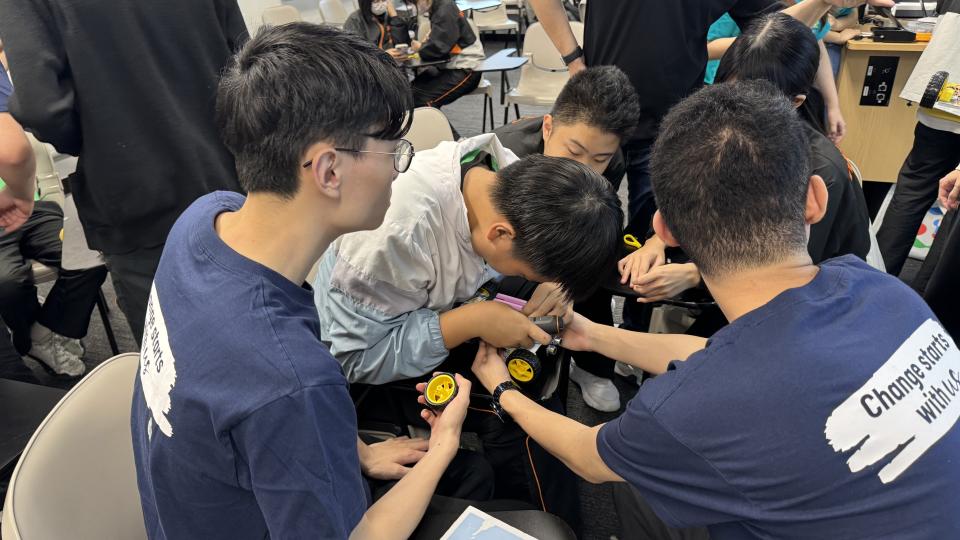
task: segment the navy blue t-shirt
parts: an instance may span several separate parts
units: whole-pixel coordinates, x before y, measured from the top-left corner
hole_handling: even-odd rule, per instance
[[[872,269],[852,255],[822,263],[818,274],[808,285],[785,292],[716,333],[706,348],[683,362],[674,362],[666,373],[646,383],[621,417],[601,428],[597,448],[605,463],[640,492],[661,518],[674,527],[709,526],[712,540],[748,538],[848,538],[935,539],[960,538],[960,428],[954,427],[960,411],[960,352],[921,298],[898,279]]]
[[[218,237],[213,224],[218,213],[240,209],[245,197],[235,193],[217,192],[198,199],[180,217],[169,235],[151,291],[131,420],[137,475],[148,536],[153,539],[346,538],[367,509],[367,495],[359,464],[355,411],[340,366],[319,339],[319,323],[311,292],[232,250]]]
[[[13,92],[13,88],[7,73],[0,63],[0,112],[9,112],[9,99]]]

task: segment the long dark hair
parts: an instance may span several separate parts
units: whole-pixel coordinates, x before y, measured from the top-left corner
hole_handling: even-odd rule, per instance
[[[367,21],[378,21],[381,19],[372,13],[372,6],[373,0],[358,0],[358,5],[362,20]]]

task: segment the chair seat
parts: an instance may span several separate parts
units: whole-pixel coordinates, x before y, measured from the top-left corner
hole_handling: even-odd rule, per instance
[[[505,30],[518,31],[519,27],[519,23],[512,21],[505,22],[488,24],[478,24],[479,30],[483,32]]]
[[[491,82],[485,78],[482,78],[478,85],[476,89],[475,89],[467,95],[488,95],[493,96],[493,86]]]
[[[34,283],[39,284],[54,281],[58,278],[59,272],[57,268],[48,266],[36,261],[31,261],[31,270]]]
[[[521,76],[518,86],[510,91],[506,97],[506,104],[519,104],[543,106],[549,106],[554,103],[562,88],[569,78],[569,73],[565,71],[551,71],[538,68],[529,64],[524,65],[521,71]]]

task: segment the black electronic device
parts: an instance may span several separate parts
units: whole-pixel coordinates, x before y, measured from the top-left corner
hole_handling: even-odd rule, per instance
[[[908,43],[916,41],[916,33],[902,28],[889,28],[873,27],[872,32],[874,42],[885,42]]]

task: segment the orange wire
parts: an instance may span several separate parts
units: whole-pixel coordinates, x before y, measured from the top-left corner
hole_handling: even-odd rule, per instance
[[[543,511],[545,512],[547,511],[545,503],[543,499],[542,490],[539,480],[535,465],[534,465],[531,452],[529,443],[531,438],[528,435],[525,442],[528,454],[528,457],[537,487],[538,493]]]

